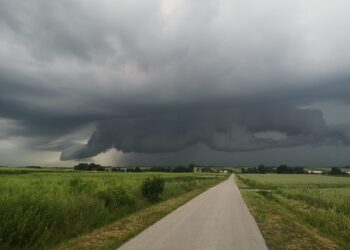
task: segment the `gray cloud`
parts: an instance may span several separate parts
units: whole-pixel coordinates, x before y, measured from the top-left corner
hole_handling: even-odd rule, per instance
[[[224,110],[207,110],[171,113],[172,114],[157,114],[105,121],[98,124],[96,130],[86,146],[75,146],[63,152],[61,159],[65,160],[90,157],[113,148],[123,152],[150,153],[175,152],[200,143],[206,145],[213,150],[226,151],[250,151],[280,147],[292,147],[310,144],[314,145],[326,142],[341,143],[347,144],[349,141],[344,129],[327,128],[320,111],[316,110],[277,106],[254,107]],[[272,131],[282,133],[287,137],[281,139],[261,138],[255,135],[259,133]]]
[[[28,2],[16,0],[10,1],[0,0],[0,117],[11,120],[16,126],[0,134],[2,138],[16,136],[28,137],[31,142],[28,147],[44,150],[64,150],[60,159],[91,157],[112,148],[125,152],[174,152],[198,144],[203,144],[214,150],[231,151],[248,151],[282,147],[326,144],[348,144],[347,129],[327,125],[320,110],[301,107],[324,101],[348,103],[350,93],[348,69],[350,65],[350,33],[346,25],[350,20],[346,11],[350,6],[346,0],[333,1],[331,5],[317,1],[284,1],[270,0],[260,4],[256,1],[203,1],[199,4],[194,1],[151,0],[143,1],[101,1],[97,6],[94,1],[86,0],[49,2],[42,0],[36,0]],[[96,124],[96,130],[86,145],[80,145],[74,134],[88,124]],[[285,139],[259,138],[255,133],[277,131],[286,135]]]

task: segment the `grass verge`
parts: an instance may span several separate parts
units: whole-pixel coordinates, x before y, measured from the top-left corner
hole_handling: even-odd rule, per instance
[[[333,178],[316,177],[312,177],[311,181],[307,182],[307,176],[288,176],[289,181],[281,182],[281,175],[247,175],[239,176],[238,174],[237,183],[241,190],[242,195],[250,210],[256,220],[269,248],[278,250],[291,249],[350,249],[350,222],[349,211],[350,203],[348,199],[350,188],[343,183],[334,183]],[[258,187],[257,193],[252,190]],[[269,192],[263,191],[270,188]]]
[[[145,179],[152,177],[155,173],[125,173],[101,172],[42,172],[35,171],[25,174],[0,174],[0,250],[34,250],[49,249],[78,236],[87,234],[98,228],[102,228],[129,215],[149,207],[154,203],[142,196],[141,187]],[[177,197],[196,189],[213,185],[223,179],[225,175],[182,173],[156,173],[156,176],[160,176],[165,181],[164,192],[160,194],[157,200],[164,201]]]
[[[157,221],[177,208],[201,193],[207,190],[210,186],[202,186],[177,197],[169,199],[146,208],[123,218],[105,227],[84,235],[80,236],[62,244],[55,248],[56,250],[83,249],[115,249],[131,238],[133,237]],[[219,183],[218,181],[215,185]]]
[[[270,249],[279,250],[296,250],[302,249],[309,250],[313,249],[317,250],[330,249],[339,249],[333,241],[320,235],[317,231],[307,226],[299,219],[297,215],[293,213],[275,200],[273,196],[271,196],[267,193],[251,192],[242,192],[242,195],[257,222],[265,240]]]

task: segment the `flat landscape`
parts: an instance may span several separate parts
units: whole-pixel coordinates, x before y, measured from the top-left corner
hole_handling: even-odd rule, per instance
[[[350,249],[350,177],[341,177],[312,175],[280,174],[238,174],[239,183],[242,195],[255,218],[269,247],[274,249]]]
[[[0,168],[0,249],[36,249],[59,248],[65,249],[92,248],[96,249],[101,248],[113,249],[129,238],[133,236],[174,209],[203,191],[225,179],[227,175],[209,174],[177,173],[126,173],[104,172],[90,172],[65,170],[61,171],[53,169],[43,171],[36,169],[29,170],[25,168],[18,169]],[[97,229],[103,230],[105,227],[122,220],[124,229],[118,229],[119,236],[110,241],[106,238],[109,247],[105,247],[106,241],[92,242],[88,245],[80,246],[81,241],[69,241],[75,237],[88,234]],[[156,175],[165,181],[164,191],[156,202],[152,202],[142,197],[140,187],[145,179]],[[143,217],[136,223],[132,221],[130,216],[141,216],[147,214],[147,218]],[[128,227],[127,234],[123,231]]]
[[[241,197],[232,175],[229,179],[223,182],[198,196],[150,227],[134,238],[122,246],[119,250],[152,250],[175,249],[208,250],[216,249],[225,250],[267,250],[265,242],[256,223],[250,213]]]
[[[350,250],[350,27],[350,0],[323,1],[231,0],[206,1],[152,0],[133,1],[127,0],[74,0],[52,1],[0,0],[0,250],[115,250],[119,248],[129,250]]]

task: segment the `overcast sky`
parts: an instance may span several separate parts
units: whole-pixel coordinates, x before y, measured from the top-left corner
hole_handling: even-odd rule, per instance
[[[121,0],[117,1],[67,0],[52,1],[42,0],[0,0],[0,165],[52,165],[69,166],[78,161],[94,161],[104,164],[187,164],[191,162],[206,164],[247,165],[251,164],[334,165],[350,165],[350,28],[349,1],[255,0]]]

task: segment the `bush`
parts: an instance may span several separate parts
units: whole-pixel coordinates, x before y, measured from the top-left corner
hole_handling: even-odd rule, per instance
[[[71,193],[80,193],[84,191],[85,192],[91,192],[91,191],[93,188],[92,183],[83,180],[79,177],[73,177],[69,182],[68,186]]]
[[[159,176],[154,176],[144,179],[144,180],[141,186],[141,192],[142,196],[152,202],[158,201],[159,199],[159,195],[164,192],[165,180]]]
[[[87,164],[89,163],[79,163],[79,164],[74,166],[74,170],[78,170],[91,171],[105,171],[105,167],[102,166],[98,164],[93,163]]]
[[[112,208],[114,207],[118,207],[126,205],[129,205],[133,202],[122,187],[112,187],[102,191],[98,192],[98,198],[104,201],[105,208],[106,207]]]
[[[347,173],[342,172],[340,168],[336,167],[332,167],[330,172],[328,173],[331,175],[344,175]]]

